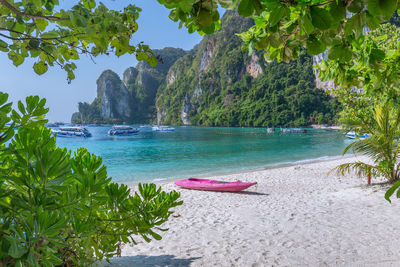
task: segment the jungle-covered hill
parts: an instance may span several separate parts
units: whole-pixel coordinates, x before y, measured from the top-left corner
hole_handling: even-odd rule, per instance
[[[122,79],[115,73],[110,70],[105,71],[97,81],[97,96],[93,103],[79,103],[79,112],[73,115],[72,121],[79,123],[122,123],[152,123],[182,125],[231,126],[302,126],[317,122],[328,123],[333,122],[339,109],[338,103],[323,90],[316,88],[316,82],[312,67],[312,59],[303,51],[297,60],[288,63],[266,62],[261,53],[255,52],[249,55],[247,51],[242,51],[242,42],[236,34],[245,31],[254,23],[251,19],[239,17],[234,11],[227,11],[223,17],[221,30],[211,35],[205,36],[201,42],[189,51],[173,48],[165,48],[161,50],[155,50],[155,54],[160,55],[165,62],[152,69],[147,63],[139,63],[135,68],[131,67],[124,72]]]

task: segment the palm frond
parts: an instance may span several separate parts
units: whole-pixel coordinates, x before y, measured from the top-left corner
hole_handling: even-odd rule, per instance
[[[388,154],[384,148],[385,148],[384,143],[382,142],[378,142],[380,141],[375,139],[377,138],[373,136],[370,138],[368,138],[364,140],[360,140],[352,143],[350,148],[349,146],[345,148],[346,153],[348,149],[352,148],[354,153],[364,155],[374,159],[375,162],[387,158]]]
[[[384,175],[380,169],[379,167],[375,166],[359,161],[358,162],[346,163],[340,165],[336,167],[329,171],[329,173],[335,173],[340,176],[343,176],[349,173],[355,173],[359,175],[363,175],[367,176],[370,175],[374,177],[376,177],[380,175]]]

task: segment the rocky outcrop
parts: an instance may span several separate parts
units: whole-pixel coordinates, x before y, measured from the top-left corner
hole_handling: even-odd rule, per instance
[[[206,48],[202,54],[201,56],[201,60],[199,68],[199,72],[204,72],[209,67],[211,60],[213,56],[213,53],[215,49],[214,41],[209,39],[206,45]]]
[[[131,88],[131,85],[134,85],[139,72],[136,68],[132,67],[130,67],[124,71],[123,76],[123,81],[124,85],[128,88]]]
[[[250,63],[246,66],[246,70],[253,78],[257,78],[259,75],[263,73],[263,71],[259,63],[259,59],[257,55],[253,53],[251,57],[251,59]]]
[[[78,121],[76,122],[81,122],[82,120],[80,112],[77,112],[73,113],[71,117],[71,121],[73,122]]]
[[[73,115],[71,121],[79,123],[116,123],[122,122],[131,123],[148,122],[155,120],[156,114],[155,102],[157,91],[161,83],[163,83],[170,68],[175,61],[187,53],[183,50],[174,48],[165,48],[161,50],[153,50],[154,54],[158,56],[163,60],[154,68],[143,62],[138,63],[136,67],[129,67],[124,71],[122,81],[117,74],[110,70],[104,71],[97,80],[97,97],[91,104],[85,103],[79,103],[79,112]]]
[[[167,114],[167,111],[165,110],[161,110],[157,109],[157,122],[158,126],[160,124],[162,124],[162,122]]]
[[[131,107],[131,95],[117,74],[110,70],[105,70],[100,76],[97,81],[97,96],[100,101],[100,116],[106,120],[110,120],[115,119],[124,121],[129,120],[132,112]]]
[[[316,88],[321,89],[322,89],[325,91],[336,88],[336,86],[333,81],[324,81],[324,82],[319,78],[320,70],[319,70],[316,68],[314,68],[315,76],[315,82]],[[327,59],[327,54],[325,51],[324,53],[317,55],[313,56],[313,65],[316,65],[323,61]]]
[[[187,93],[184,100],[183,105],[182,111],[181,114],[181,118],[184,125],[191,125],[191,123],[189,117],[189,112],[191,109],[191,105],[190,101],[189,94]]]

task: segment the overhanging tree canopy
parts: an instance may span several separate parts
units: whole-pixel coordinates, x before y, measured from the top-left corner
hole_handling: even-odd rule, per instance
[[[171,10],[169,17],[187,28],[189,32],[197,31],[201,34],[208,34],[220,29],[220,17],[218,6],[229,9],[237,9],[241,16],[254,16],[255,25],[241,36],[250,52],[255,48],[264,49],[266,58],[272,60],[288,61],[297,57],[300,47],[305,47],[311,56],[327,50],[329,59],[339,60],[347,63],[357,56],[352,52],[364,42],[363,30],[365,26],[374,29],[382,22],[390,18],[398,6],[398,0],[301,0],[297,1],[287,0],[283,1],[275,0],[158,0],[158,2]],[[0,0],[0,50],[6,52],[16,66],[21,65],[26,57],[38,58],[33,67],[36,73],[42,74],[47,71],[48,66],[59,65],[67,71],[69,81],[75,77],[73,71],[76,67],[73,61],[79,58],[80,53],[95,56],[111,52],[119,56],[126,53],[135,54],[138,60],[145,60],[154,66],[157,62],[149,47],[143,44],[133,45],[129,41],[138,28],[137,20],[141,9],[130,4],[121,11],[110,10],[100,2],[93,0],[81,0],[69,10],[58,10],[59,0],[21,0],[17,2],[10,0]]]
[[[138,60],[145,60],[151,65],[156,65],[157,61],[148,46],[141,43],[133,46],[129,41],[138,28],[137,20],[141,9],[133,5],[129,5],[121,11],[110,10],[105,5],[94,0],[81,0],[69,10],[59,9],[59,0],[23,0],[19,1],[7,0],[0,0],[0,50],[6,53],[15,66],[21,65],[28,56],[37,59],[33,66],[35,72],[40,75],[46,72],[49,66],[58,65],[68,73],[68,79],[71,80],[75,77],[73,72],[76,67],[73,61],[79,59],[80,54],[87,54],[94,57],[100,54],[114,53],[118,56],[128,53],[135,54]]]
[[[170,18],[175,21],[179,21],[181,26],[185,25],[190,33],[198,30],[201,34],[213,32],[219,28],[219,19],[218,6],[230,9],[237,9],[239,14],[243,16],[254,16],[255,25],[241,36],[251,53],[253,48],[264,49],[266,58],[272,60],[288,61],[297,57],[300,47],[305,47],[310,55],[316,55],[327,50],[329,59],[335,59],[345,62],[350,62],[354,55],[353,50],[362,44],[364,40],[363,30],[366,26],[371,29],[379,27],[380,23],[389,19],[398,7],[398,0],[263,0],[157,0],[171,10]]]

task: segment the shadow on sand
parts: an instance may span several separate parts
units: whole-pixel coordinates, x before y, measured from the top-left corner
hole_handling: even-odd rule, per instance
[[[193,257],[184,259],[182,258],[177,258],[173,255],[146,256],[142,255],[135,256],[130,256],[116,257],[111,259],[109,263],[104,262],[96,266],[104,267],[108,266],[113,267],[176,267],[189,267],[191,263],[201,257]]]
[[[236,194],[251,195],[262,195],[267,196],[270,194],[265,193],[250,191],[242,191],[240,192],[235,192]]]

